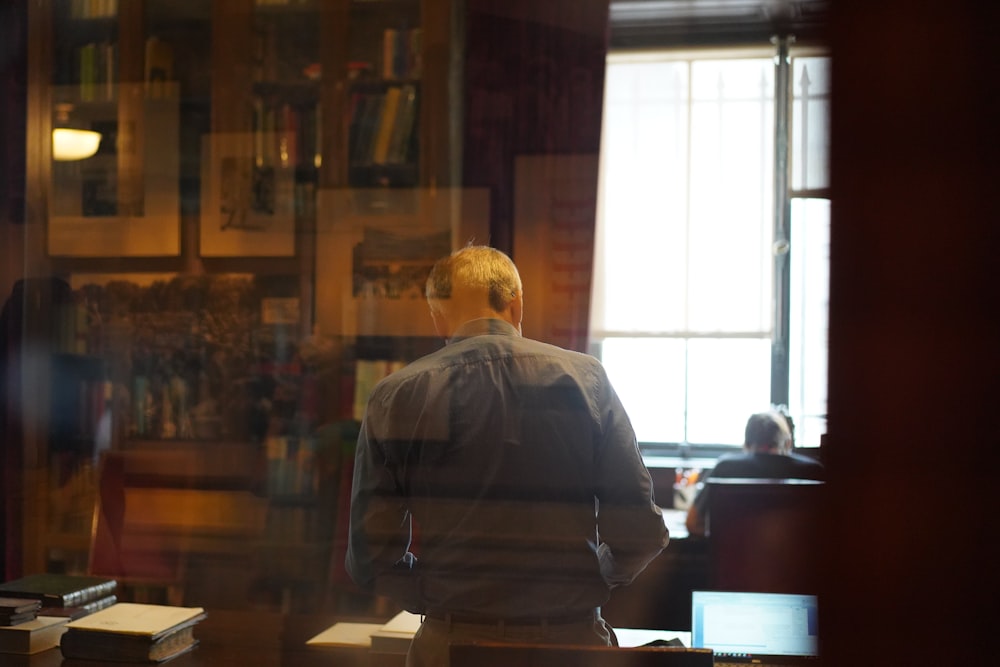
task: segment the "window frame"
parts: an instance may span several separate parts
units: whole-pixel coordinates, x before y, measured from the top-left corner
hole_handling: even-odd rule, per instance
[[[830,57],[829,50],[820,44],[796,45],[794,37],[772,37],[770,45],[735,45],[731,47],[632,49],[611,48],[606,62],[639,61],[644,59],[689,61],[708,59],[727,59],[773,57],[775,63],[774,92],[773,226],[772,255],[773,260],[770,401],[772,405],[788,406],[790,387],[790,303],[792,291],[790,281],[791,208],[793,199],[830,199],[828,187],[794,189],[792,182],[792,122],[794,98],[792,76],[794,59],[809,57]],[[640,448],[646,457],[691,460],[712,460],[738,449],[739,445],[717,443],[657,442],[640,441]],[[598,339],[591,333],[590,353],[602,360],[603,341],[623,334],[608,330]],[[818,443],[810,443],[798,449],[810,455],[818,455]],[[627,337],[664,337],[657,332],[628,332]],[[721,334],[719,338],[739,336],[735,334]]]

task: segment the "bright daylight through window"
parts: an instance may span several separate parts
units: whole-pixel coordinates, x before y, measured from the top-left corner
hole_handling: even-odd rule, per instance
[[[828,57],[792,57],[784,80],[791,79],[787,92],[776,90],[778,67],[774,51],[748,54],[612,53],[607,66],[591,338],[644,444],[739,445],[747,415],[776,403],[786,404],[795,423],[797,446],[816,446],[825,430],[828,245],[827,157]],[[775,243],[776,209],[787,212],[786,243]],[[788,145],[788,175],[775,174],[776,150]],[[790,121],[776,125],[776,98],[789,101]],[[788,280],[776,274],[776,254],[787,253]],[[788,340],[783,340],[782,317],[787,317]],[[775,188],[778,178],[786,178],[785,188]]]

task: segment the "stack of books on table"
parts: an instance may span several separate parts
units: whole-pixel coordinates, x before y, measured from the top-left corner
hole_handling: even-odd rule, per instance
[[[30,575],[0,584],[0,597],[7,601],[0,604],[0,653],[33,654],[58,646],[69,621],[115,603],[116,580],[102,577],[45,573]]]
[[[7,597],[0,597],[0,626],[11,626],[35,619],[41,606],[41,602],[36,599],[15,598]]]
[[[61,638],[60,647],[63,657],[69,659],[133,662],[163,662],[193,649],[199,642],[194,636],[194,627],[206,617],[203,608],[133,603],[118,603],[108,608],[70,622]]]
[[[70,619],[74,619],[110,606],[116,602],[117,579],[90,575],[79,575],[52,573],[41,573],[29,575],[0,584],[0,596],[36,599],[42,603],[38,615],[45,616],[64,616]]]
[[[58,646],[61,636],[64,632],[69,619],[65,617],[38,616],[33,619],[9,626],[0,626],[0,654],[15,654],[30,655]],[[6,664],[6,660],[0,657],[0,664]]]

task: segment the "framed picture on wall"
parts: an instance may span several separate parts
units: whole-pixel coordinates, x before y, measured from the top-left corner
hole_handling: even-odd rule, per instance
[[[54,257],[129,257],[178,256],[181,251],[179,177],[180,172],[178,95],[175,83],[165,85],[162,96],[145,97],[140,84],[119,84],[117,94],[131,102],[119,105],[111,99],[82,100],[78,86],[54,86],[53,93],[51,184],[48,197],[47,253]],[[80,144],[80,133],[94,139]]]
[[[489,190],[485,188],[373,188],[346,188],[320,191],[317,200],[317,255],[316,276],[316,323],[324,332],[350,336],[436,336],[424,297],[425,281],[435,261],[457,248],[471,243],[489,244]]]
[[[200,233],[200,254],[205,257],[291,256],[295,255],[295,228],[296,198],[303,199],[302,186],[296,184],[294,163],[282,162],[281,153],[268,151],[267,147],[280,142],[280,138],[273,133],[215,133],[207,135],[203,141],[203,156],[202,199]]]

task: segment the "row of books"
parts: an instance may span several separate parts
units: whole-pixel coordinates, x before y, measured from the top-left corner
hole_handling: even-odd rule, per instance
[[[4,616],[33,615],[30,619],[0,627],[0,652],[28,655],[59,647],[64,658],[99,661],[128,662],[161,662],[191,650],[199,643],[193,632],[196,625],[206,617],[203,608],[123,602],[118,602],[114,592],[117,587],[116,579],[94,576],[43,573],[31,575],[0,584],[0,597],[0,612],[0,620]]]
[[[108,18],[117,16],[118,10],[118,0],[71,0],[69,4],[70,19]]]
[[[273,496],[313,496],[317,490],[317,480],[315,464],[315,442],[313,438],[284,435],[276,435],[266,437],[267,475],[267,483],[268,493]]]
[[[77,299],[70,303],[54,304],[53,309],[54,313],[52,329],[54,348],[63,353],[83,355],[98,353],[99,341],[96,335],[99,330],[99,314],[84,301]]]
[[[415,129],[417,125],[418,99],[416,87],[411,84],[397,86],[390,86],[383,91],[355,91],[352,100],[349,150],[352,164],[404,164],[411,160]]]
[[[4,597],[0,596],[0,626],[14,626],[35,619],[41,606],[41,600],[10,597]]]
[[[268,104],[263,98],[257,98],[254,102],[253,134],[255,163],[261,166],[271,166],[285,168],[302,166],[307,167],[315,166],[320,143],[320,110],[318,105],[310,107],[298,107],[285,103],[274,105]]]
[[[26,576],[0,584],[0,618],[7,618],[7,623],[0,622],[0,653],[31,654],[57,646],[69,623],[110,607],[117,603],[117,580],[105,577],[49,573],[41,573]]]
[[[106,41],[104,42],[90,42],[76,49],[73,55],[79,75],[79,91],[80,99],[84,101],[111,100],[115,98],[115,86],[118,76],[118,43]]]
[[[106,40],[87,43],[72,50],[69,54],[69,72],[77,72],[80,98],[83,101],[107,101],[115,99],[119,68],[119,47],[117,42]],[[147,97],[151,99],[169,99],[174,93],[174,59],[172,45],[156,36],[150,36],[146,41],[144,51],[144,76]]]
[[[386,28],[383,34],[382,77],[389,80],[418,79],[422,75],[423,65],[423,32],[421,28],[406,29]]]

